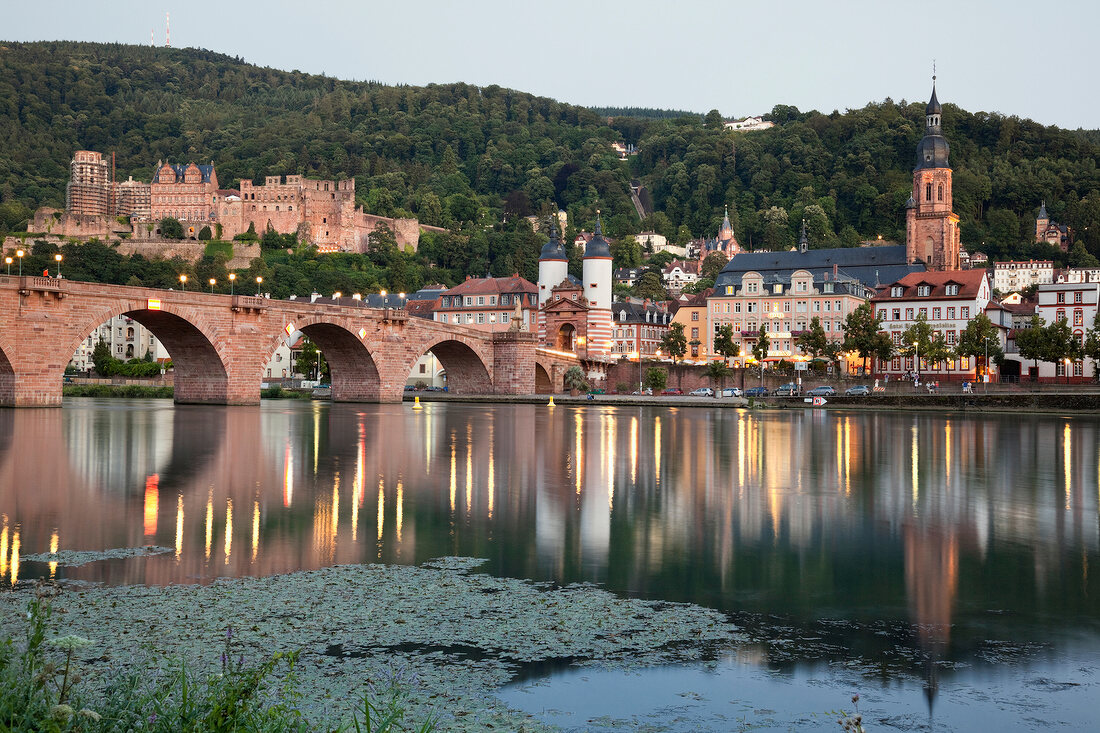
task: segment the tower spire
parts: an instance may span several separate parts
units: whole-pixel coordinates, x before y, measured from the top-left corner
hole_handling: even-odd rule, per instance
[[[801,232],[799,242],[799,251],[804,254],[808,249],[808,238],[806,220],[802,219]]]
[[[597,213],[597,220],[594,235],[598,236],[602,236],[601,212],[598,208]]]

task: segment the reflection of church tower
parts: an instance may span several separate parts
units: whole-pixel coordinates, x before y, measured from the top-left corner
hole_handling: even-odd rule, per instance
[[[948,164],[949,146],[942,134],[941,123],[942,109],[933,86],[932,96],[926,108],[926,132],[917,147],[917,163],[914,170],[912,195],[906,205],[906,253],[908,262],[923,261],[929,270],[957,270],[959,266],[960,237],[958,223],[960,218],[952,212],[952,172]]]
[[[588,242],[585,249],[582,272],[583,294],[590,308],[587,318],[587,352],[592,355],[607,355],[611,353],[612,335],[611,301],[612,295],[612,258],[609,242],[602,236],[602,225],[598,216],[594,236]]]
[[[539,259],[538,292],[539,317],[538,322],[538,333],[539,343],[543,343],[546,333],[546,317],[543,309],[551,295],[552,288],[562,283],[568,277],[568,257],[564,247],[559,238],[556,222],[552,220],[550,226],[550,239],[542,248]]]

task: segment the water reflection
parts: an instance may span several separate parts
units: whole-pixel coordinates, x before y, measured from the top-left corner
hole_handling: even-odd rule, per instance
[[[846,620],[912,623],[912,649],[927,667],[926,682],[933,692],[941,661],[973,656],[982,639],[1025,632],[1035,639],[1056,635],[1059,628],[1085,628],[1095,635],[1100,606],[1088,568],[1097,561],[1100,422],[1093,419],[970,417],[828,411],[759,412],[639,408],[429,405],[415,412],[402,405],[370,406],[268,403],[259,408],[173,407],[170,403],[72,400],[62,410],[0,410],[0,579],[9,584],[22,577],[53,575],[114,583],[203,583],[219,576],[264,575],[350,562],[415,562],[452,553],[490,558],[492,571],[525,578],[603,582],[616,592],[699,603],[737,613],[779,614],[797,625],[828,615]],[[55,549],[104,549],[148,544],[175,550],[155,557],[68,568],[20,562],[20,556]],[[841,640],[872,655],[890,643],[863,626]],[[777,655],[764,649],[760,659],[777,664]]]

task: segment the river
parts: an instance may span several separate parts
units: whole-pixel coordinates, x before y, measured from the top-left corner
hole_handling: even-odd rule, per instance
[[[505,701],[567,728],[595,730],[658,724],[673,730],[798,729],[836,724],[826,711],[852,707],[850,695],[859,692],[867,720],[895,728],[1070,730],[1092,725],[1100,678],[1100,588],[1094,577],[1100,550],[1100,418],[1085,417],[951,414],[831,410],[712,410],[705,408],[433,404],[359,405],[267,400],[259,407],[174,406],[170,401],[68,399],[60,410],[0,410],[0,580],[52,577],[116,584],[208,583],[217,577],[278,574],[344,563],[416,564],[445,555],[487,558],[489,573],[523,579],[597,583],[620,595],[697,604],[729,613],[750,642],[708,651],[700,665],[631,672],[567,668],[517,682],[500,693]],[[145,545],[170,548],[162,554],[68,567],[19,560],[22,555],[58,550],[97,550]]]

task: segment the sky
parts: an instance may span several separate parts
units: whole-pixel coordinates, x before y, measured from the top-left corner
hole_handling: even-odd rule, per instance
[[[0,0],[0,41],[71,40],[149,44],[152,30],[157,46],[165,43],[165,13],[170,13],[172,47],[204,47],[260,65],[353,79],[417,85],[460,81],[481,86],[496,84],[585,106],[648,107],[706,112],[715,108],[728,118],[769,112],[776,103],[823,111],[854,109],[883,99],[927,101],[935,62],[939,99],[972,111],[998,112],[1069,128],[1100,129],[1100,95],[1095,94],[1094,73],[1100,65],[1100,46],[1093,37],[1100,24],[1100,3],[1095,0],[956,0],[920,3],[891,0],[635,0],[631,3],[567,0],[544,4],[512,0],[345,0],[303,1],[49,0]]]

